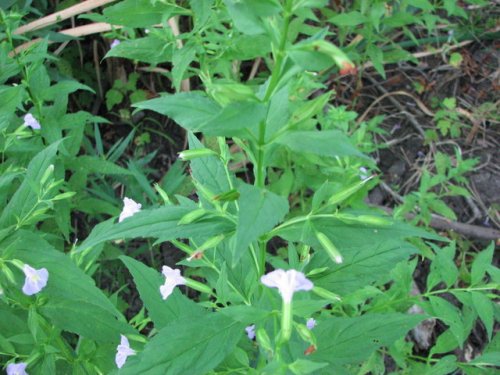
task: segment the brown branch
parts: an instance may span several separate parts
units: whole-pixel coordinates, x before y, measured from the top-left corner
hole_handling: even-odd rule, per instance
[[[440,230],[451,230],[468,237],[472,237],[477,239],[486,240],[500,241],[500,231],[496,229],[462,223],[450,220],[439,215],[431,214],[431,218],[430,227]],[[374,206],[385,211],[391,216],[393,211],[391,208],[384,206]],[[417,215],[409,213],[404,216],[409,220],[413,219]]]

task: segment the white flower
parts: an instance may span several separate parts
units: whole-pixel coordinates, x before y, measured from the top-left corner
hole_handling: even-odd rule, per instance
[[[117,347],[117,352],[115,358],[115,362],[118,368],[120,368],[124,365],[126,361],[128,356],[135,355],[136,353],[132,348],[131,350],[130,345],[128,340],[124,335],[120,335],[121,339],[120,343]]]
[[[120,40],[116,39],[115,39],[111,42],[110,47],[111,49],[115,47],[121,43]]]
[[[185,285],[186,281],[184,277],[182,277],[179,269],[173,269],[167,266],[162,266],[162,273],[165,277],[165,282],[160,288],[160,293],[165,301],[171,294],[176,286],[181,285]]]
[[[360,179],[364,181],[370,177],[370,175],[368,171],[365,167],[360,167],[359,170],[360,173],[359,174]]]
[[[307,279],[303,273],[292,269],[286,271],[282,269],[278,269],[267,274],[261,277],[261,282],[265,285],[272,288],[278,288],[279,292],[281,295],[285,304],[289,304],[291,303],[294,292],[302,290],[307,291],[312,289],[314,285],[311,281]]]
[[[249,339],[251,340],[255,339],[256,336],[255,331],[255,325],[250,325],[245,328],[245,330]]]
[[[41,125],[31,113],[29,113],[24,116],[24,125],[28,127],[30,127],[35,130],[41,129]]]
[[[124,196],[123,203],[124,201],[124,206],[121,213],[120,212],[119,220],[117,221],[121,222],[125,219],[132,216],[141,210],[142,205],[129,198],[125,197]]]
[[[316,325],[316,320],[313,318],[309,318],[306,323],[306,327],[310,330],[312,330]]]
[[[28,374],[25,370],[27,366],[27,364],[22,362],[16,364],[12,363],[8,365],[6,370],[7,374],[8,375],[28,375]]]
[[[22,289],[23,293],[29,296],[33,295],[39,292],[46,286],[48,279],[49,275],[47,269],[43,268],[37,270],[26,264],[24,264],[23,271],[25,275],[25,282]]]

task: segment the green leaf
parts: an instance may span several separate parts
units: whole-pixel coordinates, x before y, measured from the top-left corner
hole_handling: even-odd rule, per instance
[[[25,92],[23,86],[0,86],[0,117],[7,115],[13,115],[17,108],[21,103]]]
[[[471,273],[471,286],[474,286],[480,283],[483,279],[487,270],[490,266],[492,264],[494,247],[494,243],[492,241],[489,246],[484,250],[478,253],[475,258],[472,264]]]
[[[329,19],[330,22],[338,26],[356,26],[360,24],[362,24],[366,22],[366,17],[359,12],[357,11],[350,11],[352,12],[348,12],[340,14],[339,14]]]
[[[70,158],[66,159],[69,169],[76,171],[81,170],[87,173],[91,173],[107,175],[131,175],[132,173],[128,170],[114,163],[109,161],[102,158],[97,157],[88,155],[84,155],[74,158]]]
[[[171,118],[181,126],[188,130],[195,131],[199,131],[201,125],[214,116],[214,114],[219,112],[221,108],[217,103],[210,99],[205,95],[199,92],[190,92],[188,93],[181,93],[173,95],[167,95],[147,101],[133,104],[133,106],[142,109],[149,109]]]
[[[347,318],[331,318],[324,320],[318,320],[318,326],[322,327],[315,332],[317,340],[317,351],[310,355],[310,359],[316,361],[327,362],[331,364],[333,368],[344,365],[360,363],[370,356],[375,350],[383,346],[388,346],[398,339],[404,337],[409,330],[415,326],[425,318],[425,316],[409,315],[393,313],[391,314],[369,314],[357,317]]]
[[[493,332],[494,318],[494,309],[492,301],[488,298],[485,294],[477,292],[470,292],[471,294],[474,309],[475,309],[484,325],[488,336],[488,338],[491,342]]]
[[[48,283],[41,293],[48,301],[39,309],[43,315],[47,316],[56,327],[67,331],[76,333],[87,338],[99,341],[114,341],[120,334],[135,333],[135,330],[126,323],[124,318],[116,308],[95,284],[93,280],[76,266],[68,256],[56,250],[39,236],[27,231],[18,231],[11,241],[10,246],[15,247],[15,257],[36,268],[45,267],[49,273]],[[37,251],[33,251],[33,244],[37,245]]]
[[[4,209],[0,218],[0,227],[6,227],[16,223],[17,218],[23,218],[28,214],[37,203],[38,192],[34,190],[34,186],[38,186],[49,165],[53,164],[60,142],[58,141],[45,148],[34,157],[29,164],[27,170],[26,175],[24,180]]]
[[[365,243],[364,245],[352,247],[338,247],[344,259],[343,263],[339,265],[334,265],[327,256],[319,256],[315,255],[307,269],[310,270],[323,267],[328,267],[328,271],[315,277],[311,277],[315,285],[322,287],[337,294],[346,295],[387,276],[394,267],[401,261],[406,259],[412,254],[416,253],[418,250],[411,245],[403,242],[389,241],[385,243],[374,245]],[[367,270],[375,270],[376,268],[377,272],[371,272]]]
[[[288,365],[289,370],[296,375],[304,375],[314,373],[319,370],[329,365],[328,363],[320,362],[315,362],[308,360],[302,359],[298,359],[292,363]]]
[[[452,242],[450,245],[440,249],[440,248],[432,246],[436,252],[436,256],[431,265],[431,270],[427,278],[427,291],[430,291],[441,282],[445,283],[446,287],[451,287],[456,282],[459,273],[454,261],[456,250],[455,242]]]
[[[427,0],[408,0],[408,4],[415,7],[419,8],[426,11],[432,11],[434,10],[434,6]]]
[[[223,164],[219,157],[215,156],[205,156],[207,157],[197,158],[190,161],[191,174],[193,178],[215,195],[224,193],[231,189]],[[189,146],[191,150],[200,149],[205,147],[192,132],[188,132]]]
[[[428,203],[429,208],[435,212],[451,220],[457,220],[456,216],[453,210],[448,207],[442,200],[438,199],[433,199],[435,200],[429,200]]]
[[[249,136],[248,130],[252,131],[253,130],[256,135],[258,125],[263,122],[267,114],[267,107],[261,103],[248,101],[250,102],[235,102],[231,103],[225,107],[217,114],[199,127],[199,131],[202,131],[205,135],[224,136],[230,137],[237,136],[244,138],[248,138]]]
[[[238,222],[235,235],[233,264],[237,262],[241,256],[242,252],[246,251],[251,243],[270,230],[283,219],[288,212],[289,208],[287,199],[270,192],[248,184],[243,184],[238,187],[240,194],[238,201],[239,208],[238,217]]]
[[[384,66],[384,58],[382,49],[377,46],[374,44],[369,44],[367,51],[369,57],[374,67],[381,76],[385,79],[386,77]]]
[[[207,313],[206,315],[195,319],[188,318],[177,320],[164,327],[145,347],[143,351],[135,356],[129,357],[124,367],[119,371],[119,375],[134,375],[139,374],[146,375],[167,374],[171,375],[190,374],[205,374],[217,366],[228,354],[232,352],[244,332],[244,327],[248,324],[236,321],[221,313]]]
[[[294,131],[288,132],[276,140],[277,143],[284,145],[291,149],[292,151],[316,154],[316,155],[332,157],[341,156],[355,156],[368,159],[368,157],[356,149],[351,143],[348,137],[347,137],[339,131],[333,130],[326,130],[324,131]]]
[[[150,35],[146,37],[123,41],[119,44],[109,50],[105,56],[105,58],[114,57],[120,57],[143,62],[155,65],[172,60],[172,52],[173,44],[155,35]]]
[[[159,291],[159,287],[163,284],[164,280],[158,272],[146,266],[142,263],[126,256],[119,257],[127,267],[133,277],[143,303],[154,323],[156,329],[161,329],[169,323],[184,316],[193,316],[200,314],[201,310],[196,304],[183,295],[177,289],[169,296],[167,300],[163,300]]]
[[[113,25],[121,25],[129,27],[138,28],[150,27],[156,24],[161,23],[163,19],[168,19],[176,9],[175,5],[157,1],[153,3],[149,0],[124,0],[115,5],[104,8],[103,14],[107,21],[109,23]]]
[[[180,219],[197,207],[175,206],[168,206],[155,209],[142,210],[131,217],[126,219],[120,223],[113,224],[113,219],[97,225],[92,231],[85,241],[75,250],[79,252],[107,241],[119,239],[127,239],[141,237],[152,237],[159,238],[159,242],[179,238],[188,238],[193,236],[208,237],[231,231],[234,226],[227,220],[219,217],[215,218],[203,218],[193,223],[186,225],[179,225],[177,224]]]
[[[450,327],[450,330],[461,348],[465,338],[465,328],[464,323],[462,319],[460,310],[456,307],[447,301],[442,298],[438,297],[430,296],[429,301],[432,308],[432,312],[434,316],[441,320]]]
[[[279,1],[275,0],[224,0],[229,14],[234,22],[237,29],[244,34],[253,35],[264,33],[266,29],[260,17],[270,16],[278,13],[281,9]]]
[[[184,75],[189,66],[196,56],[196,45],[193,43],[188,43],[181,48],[174,50],[172,60],[173,67],[172,72],[173,82],[173,86],[176,91],[180,91],[181,82],[184,78]]]

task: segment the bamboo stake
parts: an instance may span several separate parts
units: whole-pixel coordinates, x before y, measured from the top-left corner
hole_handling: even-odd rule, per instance
[[[25,25],[21,26],[12,33],[18,35],[43,28],[52,25],[61,21],[80,14],[115,1],[117,0],[88,0],[58,12],[54,13]]]
[[[114,26],[110,24],[102,22],[103,23],[94,23],[87,25],[67,29],[59,31],[59,33],[70,36],[77,37],[100,33],[109,31],[113,29],[118,29],[123,26]],[[32,45],[41,41],[43,38],[36,38],[17,47],[13,51],[8,54],[11,56],[18,54]],[[50,40],[49,43],[53,43]]]

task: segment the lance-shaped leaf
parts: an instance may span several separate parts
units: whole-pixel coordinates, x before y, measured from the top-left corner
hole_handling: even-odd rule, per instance
[[[120,258],[127,267],[132,275],[142,301],[157,329],[161,329],[169,323],[182,317],[194,316],[201,313],[202,309],[182,294],[179,290],[175,290],[167,300],[163,300],[159,290],[160,285],[163,283],[164,279],[159,272],[130,257],[122,256]]]
[[[15,257],[26,263],[30,264],[37,269],[46,268],[50,276],[47,284],[42,293],[47,300],[40,309],[41,314],[47,317],[54,326],[60,329],[75,333],[87,338],[99,341],[112,341],[121,334],[132,334],[136,333],[134,329],[128,325],[122,315],[100,289],[96,287],[94,281],[74,264],[68,256],[56,250],[41,237],[28,231],[18,231],[6,246],[15,249]],[[37,251],[33,251],[33,244],[37,245]]]
[[[164,327],[145,347],[143,351],[136,356],[128,358],[127,362],[118,374],[123,375],[133,375],[140,374],[144,375],[165,374],[173,375],[186,374],[205,374],[217,366],[234,348],[244,333],[244,328],[248,323],[234,320],[226,315],[219,313],[208,313],[204,316],[194,318],[184,318],[173,322]]]
[[[218,104],[200,92],[190,92],[188,93],[181,93],[173,95],[167,95],[150,100],[134,104],[134,107],[141,109],[148,109],[169,117],[185,129],[193,131],[198,131],[202,125],[215,115],[220,112],[221,108]]]
[[[311,360],[330,363],[333,368],[349,364],[356,364],[361,362],[368,358],[375,350],[383,346],[391,345],[394,341],[405,336],[407,332],[425,318],[425,316],[392,313],[390,314],[369,314],[358,317],[348,318],[330,318],[323,321],[319,321],[318,324],[322,328],[315,331],[317,342],[317,351],[310,356]]]
[[[346,156],[355,156],[364,158],[368,158],[368,157],[355,148],[351,143],[348,137],[341,132],[336,130],[325,130],[323,131],[291,131],[286,133],[277,139],[276,142],[285,146],[296,152],[309,153],[327,157]]]
[[[238,189],[240,193],[240,197],[238,200],[239,208],[234,247],[233,264],[237,262],[241,256],[242,252],[246,250],[251,243],[270,230],[283,219],[289,209],[289,207],[287,199],[266,190],[247,184],[241,184]]]
[[[99,244],[106,241],[121,239],[127,239],[141,237],[149,237],[158,238],[160,242],[180,238],[189,238],[195,236],[206,239],[211,236],[229,232],[234,229],[233,224],[228,220],[221,217],[211,217],[203,218],[192,223],[184,225],[177,225],[180,219],[197,207],[177,206],[168,206],[155,209],[143,210],[137,213],[132,217],[120,223],[112,224],[114,219],[98,224],[92,231],[85,241],[75,250],[79,252]]]

